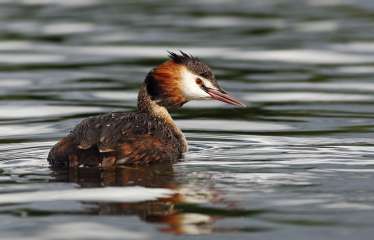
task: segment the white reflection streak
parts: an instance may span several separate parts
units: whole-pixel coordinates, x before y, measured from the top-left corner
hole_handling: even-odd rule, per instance
[[[315,101],[324,102],[330,102],[357,101],[374,100],[374,97],[369,95],[351,94],[327,93],[321,93],[299,92],[289,92],[281,91],[283,92],[259,93],[253,93],[249,95],[242,97],[241,98],[247,101],[252,102],[285,102],[289,101],[302,102],[317,102]]]
[[[65,60],[65,56],[60,55],[36,54],[0,54],[0,63],[20,64],[24,64],[39,63],[37,64],[44,63],[51,63],[62,62]]]
[[[95,25],[94,24],[86,23],[66,23],[60,22],[62,23],[58,23],[50,24],[44,27],[43,31],[48,34],[64,34],[83,33],[90,32],[94,30],[95,29]]]
[[[148,188],[136,186],[137,187],[112,187],[100,188],[78,189],[74,189],[54,191],[41,191],[21,193],[0,194],[0,204],[33,202],[54,201],[58,201],[62,200],[67,201],[103,202],[138,202],[155,200],[162,198],[169,197],[174,194],[174,191],[168,189],[158,188]]]
[[[252,60],[265,61],[275,61],[295,63],[314,64],[340,64],[357,63],[361,63],[374,62],[374,57],[365,55],[352,54],[320,49],[290,49],[288,50],[284,50],[254,51],[238,53],[234,55],[227,55],[226,57],[230,59]]]
[[[202,130],[200,129],[209,130],[215,130],[236,131],[271,131],[290,130],[293,128],[285,124],[271,123],[265,122],[245,121],[213,120],[211,119],[207,120],[200,119],[196,120],[176,120],[177,125],[184,129],[194,130]]]
[[[28,5],[48,5],[52,4],[66,6],[86,6],[95,5],[99,3],[99,1],[95,0],[53,0],[22,0],[21,2]]]

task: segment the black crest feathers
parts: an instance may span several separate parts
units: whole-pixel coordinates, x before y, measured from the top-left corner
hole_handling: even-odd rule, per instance
[[[182,64],[186,66],[187,68],[198,75],[202,76],[210,80],[215,84],[215,78],[209,66],[204,63],[198,58],[186,53],[182,51],[179,51],[179,54],[174,52],[168,51],[169,55],[169,58],[178,64]]]
[[[178,51],[181,53],[179,54],[178,54],[174,52],[168,51],[169,55],[169,58],[173,60],[175,63],[182,64],[187,64],[188,62],[192,62],[201,61],[196,57],[195,57],[190,54],[188,54],[182,51]]]

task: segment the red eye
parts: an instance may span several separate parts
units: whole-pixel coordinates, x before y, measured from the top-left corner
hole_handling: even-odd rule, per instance
[[[199,77],[198,79],[197,77],[196,82],[198,85],[202,85],[203,83],[203,82]]]

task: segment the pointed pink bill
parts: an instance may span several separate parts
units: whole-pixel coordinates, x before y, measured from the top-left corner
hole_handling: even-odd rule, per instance
[[[242,107],[246,107],[246,105],[245,104],[241,102],[237,99],[233,97],[228,94],[215,89],[210,88],[206,88],[205,90],[213,99],[227,103],[233,105]]]

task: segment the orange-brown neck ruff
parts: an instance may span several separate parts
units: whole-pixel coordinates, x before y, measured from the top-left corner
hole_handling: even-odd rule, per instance
[[[188,101],[183,95],[180,89],[180,82],[181,72],[186,67],[171,60],[169,60],[159,66],[149,73],[145,81],[147,87],[147,91],[150,96],[152,100],[156,101],[159,105],[164,106],[167,108],[177,108],[181,106]]]

